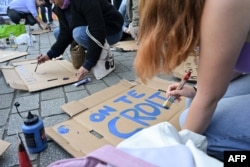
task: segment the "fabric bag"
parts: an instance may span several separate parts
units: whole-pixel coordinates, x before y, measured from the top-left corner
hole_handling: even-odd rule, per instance
[[[83,65],[85,57],[85,52],[82,46],[81,46],[74,41],[71,43],[70,50],[71,60],[74,68],[77,69],[78,69]]]
[[[97,40],[91,35],[87,26],[86,32],[89,37],[99,46],[102,48],[101,54],[99,59],[97,63],[92,69],[92,71],[94,75],[97,80],[101,79],[106,76],[110,73],[115,69],[114,56],[111,51],[110,49],[110,45],[108,43],[106,39],[104,45],[104,46]]]
[[[144,129],[119,143],[117,146],[117,148],[129,154],[142,159],[145,161],[160,167],[223,167],[223,163],[220,161],[206,154],[207,141],[205,136],[192,132],[188,130],[177,131],[174,126],[167,122],[163,122]]]
[[[157,167],[153,165],[137,158],[130,155],[124,152],[119,150],[113,146],[109,145],[106,145],[94,151],[83,157],[76,158],[72,158],[60,160],[50,164],[48,167],[108,167]]]
[[[5,25],[0,25],[0,39],[2,38],[6,38],[10,36],[11,32],[15,37],[16,35],[16,37],[22,34],[26,33],[26,29],[24,24],[13,24],[7,25],[9,24],[3,24]]]

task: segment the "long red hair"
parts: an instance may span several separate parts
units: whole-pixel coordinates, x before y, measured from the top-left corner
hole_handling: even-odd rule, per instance
[[[139,0],[139,14],[140,18],[139,29],[139,46],[135,60],[135,69],[138,76],[144,83],[148,79],[152,78],[153,76],[163,72],[163,73],[170,74],[174,68],[184,61],[185,61],[189,54],[198,46],[200,35],[200,23],[203,7],[206,0]]]

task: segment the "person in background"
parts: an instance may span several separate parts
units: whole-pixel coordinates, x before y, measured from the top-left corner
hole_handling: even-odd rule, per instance
[[[37,23],[41,29],[46,29],[50,28],[49,25],[43,22],[40,17],[39,17],[37,8],[44,4],[46,2],[43,0],[12,0],[9,4],[7,10],[7,14],[11,20],[12,21],[16,24],[19,24],[21,20],[21,19],[25,19],[25,25],[34,25]]]
[[[127,0],[126,5],[126,9],[127,17],[129,21],[129,23],[128,27],[126,31],[126,33],[130,34],[132,37],[133,38],[136,40],[138,39],[139,20],[138,3],[139,0]]]
[[[127,37],[131,37],[137,40],[138,36],[139,17],[138,8],[138,0],[122,0],[120,7],[119,6],[119,11],[122,15],[124,19],[123,30],[124,34],[123,35],[123,39],[126,39]]]
[[[50,0],[55,6],[53,10],[57,16],[59,20],[59,28],[54,30],[55,35],[57,40],[46,54],[38,57],[38,62],[39,64],[56,57],[62,55],[65,50],[68,46],[73,40],[87,50],[87,51],[83,65],[79,68],[76,74],[77,79],[79,80],[85,77],[89,72],[96,64],[99,59],[102,49],[92,40],[89,37],[86,33],[86,29],[88,28],[90,33],[95,38],[103,45],[106,39],[109,44],[112,45],[119,41],[122,35],[122,29],[123,19],[121,15],[114,6],[110,4],[107,0]]]
[[[186,60],[187,56],[198,47],[199,49],[199,58],[197,84],[197,91],[191,86],[187,85],[181,90],[176,89],[179,84],[171,84],[167,89],[166,96],[175,95],[180,102],[180,95],[191,99],[190,103],[180,117],[180,122],[182,129],[187,129],[206,136],[208,142],[207,153],[210,155],[222,160],[224,151],[235,151],[250,150],[250,123],[249,119],[250,115],[250,74],[250,20],[248,22],[250,1],[248,0],[237,1],[233,0],[220,1],[214,0],[151,0],[140,0],[139,9],[140,13],[139,42],[139,47],[135,61],[135,67],[137,75],[145,82],[154,76],[162,72],[168,74],[182,62]]]
[[[45,4],[40,6],[41,12],[42,21],[46,23],[52,24],[53,23],[52,10],[52,3],[51,5],[50,0],[45,0]],[[47,9],[47,16],[46,15],[46,7]],[[47,17],[48,16],[48,19]]]

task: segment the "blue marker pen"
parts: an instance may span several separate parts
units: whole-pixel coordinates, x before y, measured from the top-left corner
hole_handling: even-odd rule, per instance
[[[91,81],[91,78],[86,78],[84,79],[79,81],[73,84],[73,85],[77,87],[83,84],[87,83]]]

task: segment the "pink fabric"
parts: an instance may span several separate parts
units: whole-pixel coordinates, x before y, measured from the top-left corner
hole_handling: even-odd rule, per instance
[[[134,166],[139,167],[157,167],[153,165],[140,159],[126,153],[114,147],[109,145],[106,145],[92,152],[86,156],[78,158],[73,158],[61,160],[55,162],[50,164],[48,167],[76,167],[74,166],[81,167],[106,167],[108,163],[112,166],[121,167],[130,167]]]

